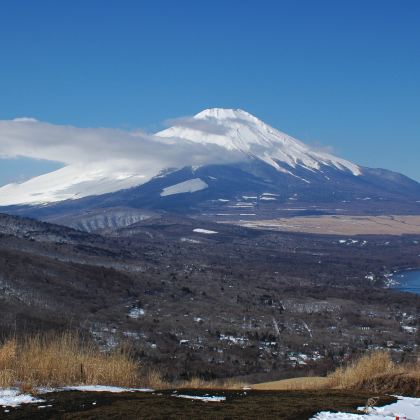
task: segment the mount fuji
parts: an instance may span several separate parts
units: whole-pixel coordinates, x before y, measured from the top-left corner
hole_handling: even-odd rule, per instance
[[[160,137],[175,138],[183,139],[203,144],[215,144],[230,151],[239,151],[244,157],[261,160],[281,172],[293,175],[292,171],[287,168],[294,168],[298,166],[319,171],[324,165],[333,167],[337,169],[350,172],[359,176],[361,172],[358,166],[329,154],[317,152],[299,141],[271,127],[252,115],[242,110],[213,108],[205,110],[194,116],[190,126],[175,126],[155,134]]]
[[[0,211],[58,221],[92,218],[98,223],[98,217],[102,218],[100,224],[128,224],[121,215],[127,210],[131,221],[141,218],[142,214],[165,211],[211,218],[216,220],[249,219],[301,214],[420,214],[420,184],[400,174],[383,169],[366,168],[312,147],[270,126],[243,110],[214,108],[205,110],[192,117],[175,120],[172,126],[145,139],[130,133],[130,149],[126,156],[108,157],[83,164],[71,163],[60,169],[19,184],[10,184],[0,188]],[[32,124],[34,130],[39,129],[36,121],[26,121],[21,124]],[[116,210],[120,221],[115,223]]]

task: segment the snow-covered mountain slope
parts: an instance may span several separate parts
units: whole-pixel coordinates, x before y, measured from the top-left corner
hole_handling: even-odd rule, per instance
[[[39,176],[33,178],[23,183],[13,183],[0,188],[0,205],[5,206],[19,204],[37,204],[54,202],[85,197],[91,195],[97,195],[111,192],[136,186],[150,179],[139,171],[133,171],[129,172],[124,168],[113,167],[112,163],[102,165],[96,164],[91,166],[81,165],[69,165],[52,172]]]
[[[361,169],[355,164],[327,153],[320,152],[313,149],[296,139],[271,127],[247,112],[239,109],[228,109],[214,108],[205,110],[197,114],[189,121],[181,120],[181,125],[176,125],[158,133],[157,136],[184,139],[203,144],[209,143],[216,144],[226,149],[239,151],[246,155],[260,159],[282,172],[291,173],[288,167],[294,168],[299,165],[309,169],[320,170],[323,165],[332,166],[340,170],[346,170],[356,175],[361,175]]]
[[[5,206],[17,204],[42,204],[108,193],[144,184],[167,169],[178,169],[188,166],[199,166],[232,162],[245,162],[251,159],[258,159],[274,167],[277,171],[294,175],[293,169],[298,166],[315,171],[321,170],[322,166],[328,166],[357,175],[361,175],[361,170],[357,165],[327,153],[322,153],[283,133],[269,126],[247,112],[240,110],[214,108],[203,111],[189,119],[180,119],[174,126],[146,139],[126,133],[129,141],[122,142],[117,138],[114,143],[121,144],[120,154],[124,155],[124,160],[112,154],[106,155],[100,159],[93,153],[91,162],[71,163],[60,169],[31,179],[25,182],[9,184],[0,188],[0,205]],[[15,120],[11,125],[24,125],[35,131],[40,131],[40,122]],[[70,136],[80,136],[79,130],[69,134],[66,130],[63,135]],[[53,135],[58,136],[61,131],[55,125]],[[124,148],[132,148],[133,144],[138,147],[124,153]],[[11,136],[10,129],[4,135]],[[0,126],[0,141],[3,135]],[[109,135],[100,131],[99,135]],[[52,130],[49,124],[46,129]],[[21,135],[19,131],[16,137]]]

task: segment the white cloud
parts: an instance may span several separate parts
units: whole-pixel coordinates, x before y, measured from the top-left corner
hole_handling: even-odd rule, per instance
[[[228,133],[228,128],[224,125],[220,125],[216,118],[210,117],[203,119],[199,119],[192,117],[179,117],[181,118],[170,119],[165,121],[165,125],[168,127],[178,127],[196,130],[206,133],[211,134],[220,135],[224,135]]]
[[[38,120],[34,119],[36,118],[28,117],[19,117],[14,119],[11,121],[18,122],[37,122]]]
[[[55,125],[26,118],[19,118],[14,120],[0,121],[0,157],[6,158],[22,156],[31,158],[52,160],[61,162],[67,165],[110,161],[118,161],[131,167],[136,167],[140,165],[155,166],[155,162],[166,167],[177,167],[181,165],[201,165],[215,160],[220,162],[221,156],[225,156],[227,161],[231,161],[234,157],[221,153],[219,148],[209,145],[198,144],[179,139],[165,139],[138,131],[129,131],[107,128],[79,128],[72,126]]]
[[[228,163],[238,159],[238,155],[213,144],[200,144],[182,139],[164,138],[138,131],[128,131],[106,128],[81,128],[49,124],[25,117],[12,120],[0,120],[0,158],[24,157],[49,160],[64,163],[64,167],[48,174],[42,175],[20,184],[11,184],[0,188],[0,205],[8,205],[16,203],[33,203],[55,201],[114,191],[145,183],[164,169],[188,166],[199,166],[214,163]]]

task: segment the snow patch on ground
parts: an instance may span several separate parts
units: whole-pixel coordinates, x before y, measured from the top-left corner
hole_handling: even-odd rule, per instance
[[[133,319],[137,319],[141,316],[145,315],[145,313],[144,309],[137,307],[133,307],[129,312],[128,316]]]
[[[361,419],[376,420],[395,420],[396,416],[403,420],[403,419],[410,420],[420,420],[420,398],[402,397],[398,396],[398,402],[381,407],[374,407],[369,409],[369,413],[365,414],[334,413],[330,412],[322,412],[315,415],[311,420],[357,420]],[[363,411],[365,407],[359,407],[358,410]]]
[[[277,199],[273,197],[268,197],[264,196],[260,198],[260,200],[267,201],[273,201],[277,200]]]
[[[174,397],[187,399],[204,401],[205,402],[222,402],[226,400],[226,397],[220,396],[196,396],[186,395],[180,394],[182,395],[173,395]]]
[[[180,239],[181,242],[185,242],[195,244],[199,244],[200,242],[201,241],[190,238],[183,237],[181,238]]]
[[[161,193],[160,192],[161,197],[173,195],[183,193],[191,193],[199,191],[208,188],[208,184],[200,178],[195,178],[190,180],[186,181],[164,188]]]
[[[19,390],[15,389],[0,389],[0,406],[5,407],[16,407],[22,404],[35,403],[39,403],[44,402],[44,400],[36,398],[31,395],[27,394],[22,394]]]
[[[357,420],[361,419],[376,420],[395,420],[395,417],[385,417],[381,415],[371,415],[373,414],[366,415],[362,415],[346,413],[337,413],[327,412],[323,412],[318,414],[310,420]]]
[[[198,228],[194,229],[193,228],[193,232],[197,233],[208,234],[216,234],[219,232],[215,231],[209,230]]]
[[[108,392],[112,393],[133,392],[154,392],[154,389],[144,388],[128,388],[111,386],[101,385],[83,385],[79,386],[72,386],[61,388],[58,390],[67,391],[73,391],[96,392]]]

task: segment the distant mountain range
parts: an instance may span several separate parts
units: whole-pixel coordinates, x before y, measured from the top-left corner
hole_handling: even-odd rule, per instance
[[[173,212],[224,221],[293,215],[336,214],[420,214],[420,184],[403,175],[383,169],[366,168],[311,147],[271,127],[245,111],[215,108],[203,111],[191,118],[176,120],[173,126],[154,135],[152,144],[139,158],[138,164],[126,169],[110,164],[99,164],[87,167],[71,165],[20,184],[10,184],[0,188],[0,211],[36,217],[75,226],[83,219],[91,224],[124,226],[147,217],[154,212]],[[177,156],[171,161],[170,155]]]

